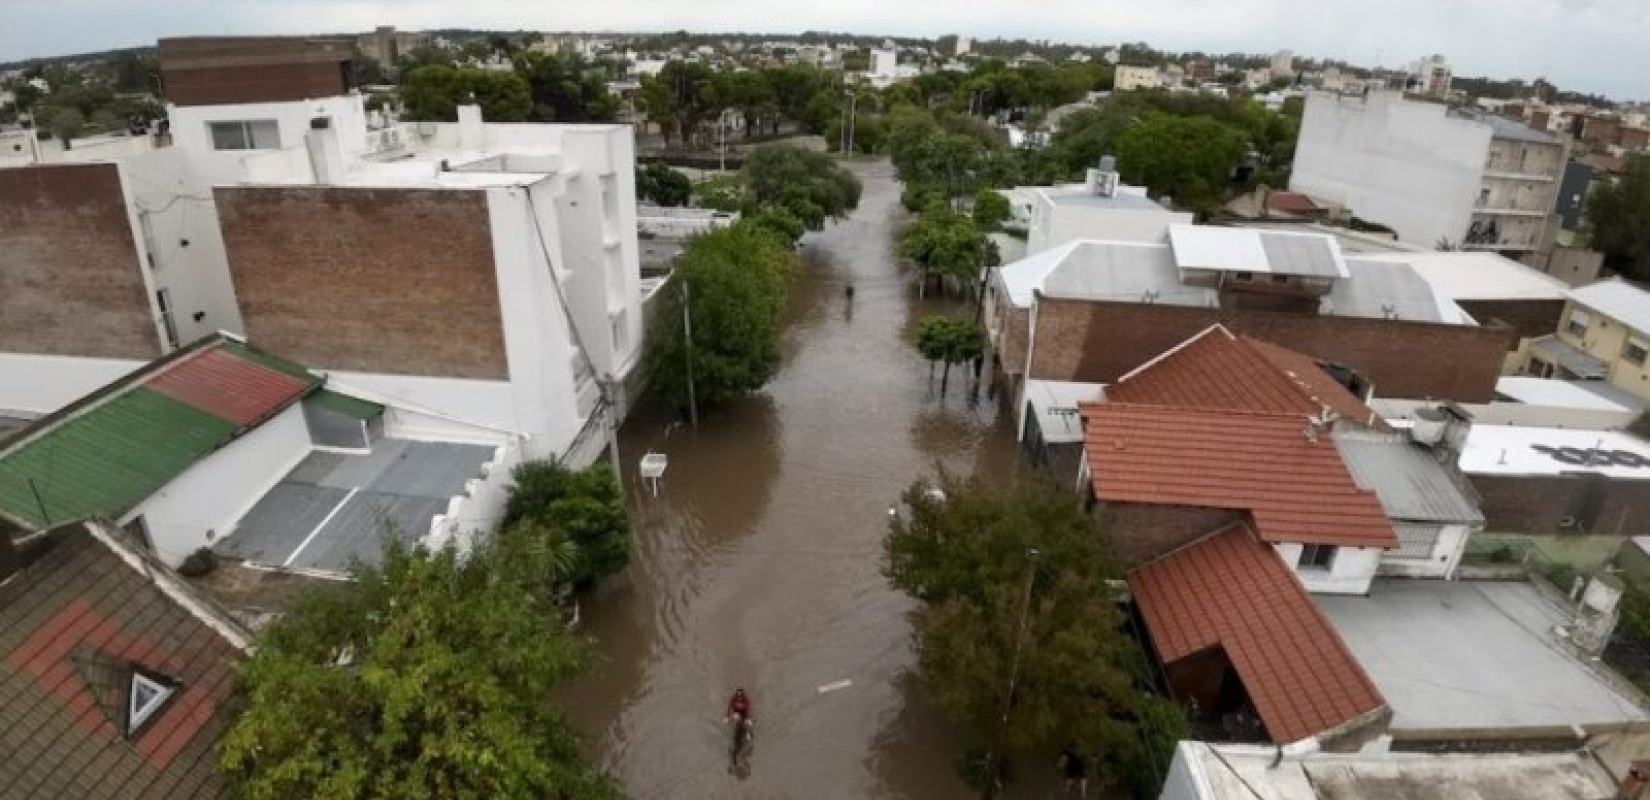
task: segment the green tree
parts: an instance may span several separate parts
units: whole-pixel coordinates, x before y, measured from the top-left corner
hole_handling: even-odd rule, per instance
[[[684,174],[661,162],[652,162],[636,170],[636,192],[638,196],[661,206],[671,207],[687,205],[691,200],[693,189],[690,179]]]
[[[806,231],[804,224],[783,207],[770,206],[758,208],[755,212],[744,215],[738,224],[751,226],[782,239],[789,247],[795,247]]]
[[[955,212],[944,200],[935,200],[901,236],[899,253],[922,268],[924,280],[952,277],[961,286],[970,287],[977,281],[983,268],[996,265],[999,259],[995,245],[975,224],[971,217]]]
[[[1144,185],[1155,195],[1172,197],[1177,204],[1206,216],[1214,212],[1225,199],[1232,173],[1246,153],[1247,148],[1242,133],[1215,119],[1201,116],[1179,117],[1161,113],[1149,113],[1143,119],[1127,128],[1116,138],[1116,152],[1123,181]]]
[[[1650,281],[1650,156],[1636,155],[1629,159],[1622,177],[1615,183],[1601,185],[1590,194],[1586,201],[1586,212],[1593,247],[1605,254],[1607,264],[1613,269],[1638,281]]]
[[[949,372],[953,365],[965,363],[981,357],[985,348],[986,334],[984,328],[975,322],[964,318],[946,315],[927,316],[919,322],[915,346],[930,363],[930,381],[932,377],[933,365],[937,362],[944,364],[941,389],[943,397],[947,393]]]
[[[988,189],[983,189],[975,194],[972,214],[974,223],[979,230],[986,231],[996,230],[1012,215],[1009,200],[999,192]]]
[[[219,762],[241,799],[272,800],[295,797],[410,798],[554,797],[581,800],[617,800],[619,789],[581,760],[577,735],[548,699],[554,686],[580,672],[589,661],[585,646],[565,633],[560,609],[547,601],[543,587],[523,580],[525,570],[491,543],[483,542],[464,560],[451,547],[435,553],[406,548],[390,538],[380,567],[357,564],[350,580],[310,594],[289,614],[267,627],[236,678],[237,703],[243,709],[219,745]]]
[[[535,532],[526,537],[544,543],[564,539],[575,548],[576,555],[567,576],[574,585],[584,587],[623,569],[629,559],[631,530],[622,492],[616,477],[607,465],[600,464],[581,470],[572,470],[554,461],[523,462],[512,471],[513,480],[500,529],[508,533],[526,524]],[[559,530],[564,536],[544,536],[545,529]]]
[[[527,81],[533,104],[530,119],[534,121],[572,123],[610,122],[616,118],[620,105],[618,98],[609,92],[600,72],[577,55],[526,54],[516,59],[515,70]]]
[[[780,365],[779,332],[791,279],[800,265],[796,253],[779,238],[753,225],[737,225],[693,237],[676,260],[672,278],[676,297],[660,304],[650,330],[647,358],[655,390],[683,409],[688,405],[690,369],[695,396],[700,404],[714,405],[759,389],[777,372]],[[691,343],[684,334],[682,294],[686,294],[692,333]]]
[[[748,157],[742,171],[742,178],[751,200],[759,206],[782,207],[811,230],[819,230],[827,218],[840,219],[857,206],[861,191],[859,180],[827,155],[789,145],[771,144],[755,148]]]
[[[436,65],[428,65],[412,69],[404,75],[401,91],[405,120],[456,121],[457,106],[473,102],[480,105],[484,118],[491,122],[525,121],[533,110],[533,98],[528,82],[516,73]]]
[[[60,141],[66,150],[71,148],[73,139],[79,136],[85,128],[86,120],[81,111],[73,107],[55,107],[48,110],[44,116],[44,127],[52,136]]]
[[[1023,482],[1003,494],[993,493],[979,482],[942,475],[937,482],[917,482],[904,495],[908,514],[891,519],[884,570],[892,585],[921,602],[912,619],[921,675],[941,707],[959,725],[970,749],[1005,759],[1071,744],[1086,756],[1104,782],[1150,796],[1184,726],[1184,718],[1172,703],[1144,692],[1149,666],[1139,646],[1122,632],[1126,623],[1112,599],[1111,581],[1120,577],[1104,532],[1075,493],[1042,479]],[[1007,724],[1002,721],[1011,675],[1016,675]]]

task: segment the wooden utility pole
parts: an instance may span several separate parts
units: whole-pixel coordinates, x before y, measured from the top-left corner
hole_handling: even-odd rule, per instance
[[[1026,550],[1027,567],[1011,665],[996,742],[993,750],[988,753],[986,761],[986,771],[982,793],[983,800],[994,800],[997,788],[998,764],[1006,747],[1008,729],[1013,706],[1027,621],[1036,572],[1036,568],[1040,553],[1035,548]]]
[[[694,383],[694,369],[693,346],[691,327],[690,298],[689,285],[683,280],[681,290],[685,351],[691,425],[696,431],[697,427],[697,416],[696,395]]]

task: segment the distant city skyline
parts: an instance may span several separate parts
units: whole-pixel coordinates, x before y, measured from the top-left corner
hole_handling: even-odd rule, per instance
[[[1448,58],[1457,76],[1534,79],[1543,75],[1564,89],[1603,94],[1617,100],[1650,100],[1650,2],[1629,0],[1343,0],[1334,4],[1301,0],[1162,0],[1152,4],[1121,0],[1047,0],[1034,6],[950,0],[903,4],[874,0],[838,0],[832,3],[779,3],[757,0],[614,0],[576,5],[563,2],[532,8],[507,0],[469,0],[459,3],[418,0],[170,0],[147,4],[94,0],[6,0],[0,4],[0,62],[147,45],[164,36],[344,33],[390,24],[402,29],[459,28],[504,30],[758,32],[794,34],[809,30],[930,38],[955,33],[979,39],[1022,38],[1097,47],[1140,41],[1167,51],[1270,53],[1284,48],[1304,57],[1342,60],[1363,66],[1396,68],[1437,52]]]

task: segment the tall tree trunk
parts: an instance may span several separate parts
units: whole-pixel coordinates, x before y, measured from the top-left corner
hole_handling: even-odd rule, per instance
[[[947,359],[945,362],[945,366],[942,372],[942,384],[941,388],[942,392],[942,397],[946,396],[947,391],[949,372],[953,363]]]

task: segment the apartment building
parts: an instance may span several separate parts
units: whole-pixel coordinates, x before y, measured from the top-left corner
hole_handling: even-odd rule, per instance
[[[1605,381],[1642,399],[1650,401],[1650,292],[1621,278],[1612,278],[1571,291],[1556,332],[1531,343],[1523,372],[1541,377]]]
[[[1289,189],[1345,206],[1360,218],[1392,227],[1402,241],[1430,248],[1446,245],[1500,252],[1529,262],[1544,248],[1548,217],[1553,215],[1566,156],[1564,140],[1510,120],[1485,114],[1460,115],[1439,104],[1407,100],[1395,92],[1372,92],[1356,97],[1314,91],[1308,94]]]

